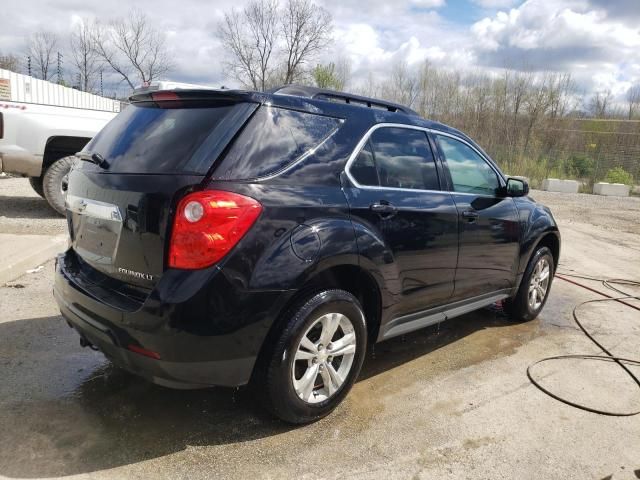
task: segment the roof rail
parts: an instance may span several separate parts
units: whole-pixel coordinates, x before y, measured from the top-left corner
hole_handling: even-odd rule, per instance
[[[332,102],[343,103],[356,106],[381,109],[392,112],[398,112],[414,116],[420,116],[417,112],[405,106],[383,100],[351,94],[349,93],[308,86],[292,85],[284,85],[286,86],[277,87],[268,91],[268,93],[318,99]]]

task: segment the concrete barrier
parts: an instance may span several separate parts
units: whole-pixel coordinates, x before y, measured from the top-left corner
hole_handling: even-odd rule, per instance
[[[580,183],[575,180],[562,180],[551,178],[549,178],[542,181],[542,189],[546,191],[568,193],[578,193]]]
[[[594,194],[606,196],[620,196],[624,197],[629,196],[630,188],[629,186],[624,184],[616,183],[611,184],[606,182],[601,182],[594,184],[593,191]]]

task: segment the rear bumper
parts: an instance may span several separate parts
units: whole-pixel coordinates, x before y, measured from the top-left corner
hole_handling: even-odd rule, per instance
[[[16,145],[0,145],[0,172],[16,174],[34,177],[40,177],[42,169],[42,157],[37,155],[32,154],[26,150]]]
[[[75,255],[70,251],[57,257],[54,295],[63,316],[82,338],[99,349],[114,364],[157,384],[173,388],[203,388],[213,386],[239,386],[248,383],[258,354],[280,304],[285,301],[286,292],[251,293],[234,290],[220,272],[211,280],[214,290],[224,293],[227,301],[232,305],[239,300],[243,306],[238,313],[236,325],[230,324],[228,311],[209,311],[202,315],[201,294],[212,297],[211,285],[203,285],[204,292],[197,291],[184,302],[177,304],[158,302],[158,293],[155,289],[136,311],[123,310],[110,305],[114,292],[100,292],[99,285],[89,289],[70,263],[69,257]],[[158,359],[129,350],[130,345],[157,353]],[[253,314],[247,322],[246,314]],[[187,311],[191,317],[184,318]]]

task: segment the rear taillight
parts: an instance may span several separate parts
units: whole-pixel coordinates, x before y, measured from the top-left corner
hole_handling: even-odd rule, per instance
[[[262,205],[252,198],[225,191],[199,191],[186,196],[180,201],[175,215],[169,250],[168,266],[172,268],[187,269],[198,269],[207,267],[219,261],[233,248],[252,226],[262,211]]]

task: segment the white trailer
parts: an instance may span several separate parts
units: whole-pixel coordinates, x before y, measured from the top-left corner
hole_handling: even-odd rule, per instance
[[[37,193],[45,198],[54,209],[64,214],[64,196],[66,181],[72,162],[71,156],[82,149],[97,132],[120,111],[120,102],[31,77],[0,69],[0,171],[29,177],[31,185]]]

